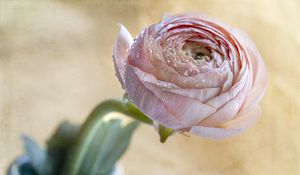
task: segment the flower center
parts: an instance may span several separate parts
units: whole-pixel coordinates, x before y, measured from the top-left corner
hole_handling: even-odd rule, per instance
[[[201,61],[205,61],[208,62],[212,60],[210,51],[204,47],[198,46],[200,45],[192,44],[187,44],[183,46],[183,49],[182,49],[185,55],[192,58],[197,61],[197,60]]]
[[[194,54],[193,59],[196,60],[201,60],[210,61],[211,59],[211,57],[206,55],[205,54],[201,52],[198,52]]]

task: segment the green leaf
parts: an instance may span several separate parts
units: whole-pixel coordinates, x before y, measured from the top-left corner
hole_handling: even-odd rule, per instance
[[[164,127],[163,125],[159,124],[158,128],[158,132],[160,137],[160,141],[161,143],[165,143],[169,136],[172,136],[170,135],[174,134],[175,131],[173,129]]]
[[[64,166],[65,160],[67,153],[72,145],[73,145],[75,140],[78,135],[80,127],[69,123],[67,121],[63,121],[59,126],[51,138],[47,141],[47,150],[45,150],[38,145],[33,139],[26,135],[23,136],[22,139],[24,143],[25,151],[28,156],[30,160],[30,166],[40,175],[56,175],[61,174],[63,166]],[[21,166],[25,168],[22,174],[30,171],[25,171],[27,166]]]
[[[59,126],[51,138],[48,140],[47,145],[47,163],[49,168],[45,171],[43,175],[56,175],[61,174],[65,163],[67,153],[70,149],[70,148],[74,143],[79,132],[80,128],[80,126],[74,125],[66,121],[63,121]]]
[[[80,127],[81,126],[74,125],[70,123],[67,121],[63,121],[58,127],[54,134],[53,135],[47,142],[47,147],[50,152],[53,150],[61,148],[65,148],[73,144],[75,140],[79,133]]]
[[[111,172],[115,165],[115,164],[126,150],[129,144],[130,140],[130,138],[134,130],[138,125],[138,123],[137,122],[133,122],[128,125],[124,127],[120,127],[120,125],[119,124],[113,133],[113,127],[109,127],[109,130],[106,131],[113,134],[106,135],[104,143],[101,147],[106,148],[98,155],[93,167],[93,172],[95,172],[91,174],[109,174],[110,170]],[[112,120],[111,123],[121,123],[117,120]]]
[[[31,162],[28,156],[24,155],[18,157],[10,166],[7,172],[7,175],[37,175],[37,174],[33,168],[31,164]]]
[[[30,159],[31,164],[34,169],[38,174],[43,175],[44,171],[48,168],[45,166],[48,166],[46,162],[47,162],[47,154],[44,149],[43,149],[32,139],[28,136],[27,135],[23,135],[22,138],[24,144],[24,148],[26,152],[26,153]]]
[[[122,119],[114,119],[107,121],[102,118],[104,117],[97,117],[98,120],[93,120],[94,122],[84,126],[81,131],[85,136],[78,140],[73,150],[69,155],[68,164],[65,175],[75,175],[79,174],[92,175],[110,175],[110,174],[114,168],[116,163],[120,158],[128,147],[132,134],[138,125],[138,122],[135,121],[130,123],[125,126],[122,125]]]
[[[125,103],[127,110],[131,112],[130,113],[129,116],[137,120],[138,121],[148,124],[152,125],[153,123],[153,121],[147,116],[142,112],[140,111],[138,107],[127,99],[125,99],[123,103]]]
[[[129,116],[138,121],[152,125],[153,121],[150,119],[133,104],[127,99],[122,100],[109,100],[105,101],[96,107],[85,122],[81,128],[66,122],[61,123],[58,128],[47,144],[47,152],[43,149],[31,139],[27,136],[24,136],[23,139],[27,155],[31,158],[33,169],[41,175],[75,175],[79,174],[96,175],[108,175],[114,168],[115,164],[120,158],[127,148],[129,144],[131,136],[138,124],[138,122],[133,122],[123,127],[121,120],[114,120],[106,121],[102,118],[109,112],[119,112]],[[159,125],[158,129],[160,137],[162,143],[166,141],[168,137],[175,132],[171,129]]]

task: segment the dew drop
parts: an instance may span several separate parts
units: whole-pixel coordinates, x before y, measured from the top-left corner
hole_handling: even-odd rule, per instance
[[[188,70],[185,70],[184,73],[185,76],[188,76]]]

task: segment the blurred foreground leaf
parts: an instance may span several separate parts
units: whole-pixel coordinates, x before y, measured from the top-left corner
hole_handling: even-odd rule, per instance
[[[41,175],[48,171],[49,167],[49,166],[47,163],[47,152],[43,149],[32,139],[28,136],[27,135],[23,135],[22,138],[24,145],[25,150],[30,160],[31,164],[33,168],[37,173]]]
[[[48,140],[47,145],[47,151],[48,159],[47,160],[51,170],[48,170],[45,175],[57,175],[62,174],[62,170],[64,167],[66,159],[66,156],[70,148],[74,144],[76,139],[78,136],[80,128],[80,126],[74,125],[66,121],[63,121],[59,126],[56,131],[50,139]]]
[[[32,175],[29,172],[33,171],[40,175],[57,175],[61,174],[65,161],[66,155],[69,150],[70,146],[74,144],[74,141],[78,134],[80,127],[69,123],[65,121],[65,122],[61,123],[53,135],[47,143],[47,149],[45,150],[40,146],[32,139],[28,135],[23,135],[22,138],[24,145],[25,150],[25,154],[29,159],[28,163],[21,166],[24,170],[18,170],[23,173],[19,175],[26,175],[24,174]],[[31,168],[33,170],[30,170],[30,166]]]
[[[133,132],[138,125],[138,122],[132,122],[124,126],[123,127],[120,119],[113,119],[109,121],[105,121],[99,118],[99,120],[92,124],[92,126],[82,128],[82,132],[88,134],[83,137],[78,137],[80,138],[76,144],[75,148],[70,153],[69,158],[67,162],[68,165],[66,170],[68,171],[63,174],[69,175],[73,174],[76,175],[80,174],[91,175],[108,175],[112,172],[115,167],[116,162],[118,161],[127,148],[129,144],[131,136]]]
[[[23,141],[25,146],[26,154],[29,160],[27,170],[25,166],[27,175],[97,175],[109,175],[113,172],[116,163],[126,150],[130,142],[131,137],[139,122],[141,122],[152,125],[153,121],[150,119],[133,104],[127,99],[122,100],[109,100],[105,101],[96,107],[85,122],[81,127],[65,122],[61,123],[52,137],[47,141],[47,150],[41,147],[28,136],[23,136]],[[118,112],[131,117],[137,120],[126,124],[120,119],[105,120],[104,116],[111,112]],[[163,144],[171,134],[172,135],[175,131],[171,129],[160,125],[158,127],[158,132],[160,136],[160,140]],[[25,175],[23,174],[18,174],[17,169],[14,173],[8,175]],[[14,165],[13,163],[12,169],[14,169]]]
[[[23,156],[25,155],[21,156],[12,163],[9,168],[7,172],[8,175],[38,175],[34,169],[33,168],[30,160],[28,156]]]

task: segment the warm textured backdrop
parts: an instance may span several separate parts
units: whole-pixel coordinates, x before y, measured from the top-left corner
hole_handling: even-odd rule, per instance
[[[243,29],[248,32],[256,43],[264,58],[267,66],[270,78],[267,93],[262,103],[263,113],[258,123],[244,134],[234,138],[222,141],[212,141],[195,137],[188,138],[180,135],[173,137],[165,144],[160,144],[157,135],[150,126],[142,126],[135,135],[130,149],[121,161],[128,175],[278,175],[296,175],[300,174],[300,24],[300,1],[296,0],[246,0],[242,1],[224,0],[184,0],[180,1],[172,0],[167,1],[157,0],[142,1],[124,0],[51,1],[41,0],[0,0],[0,174],[2,174],[10,161],[21,153],[20,134],[27,133],[33,136],[40,142],[44,142],[60,121],[66,118],[77,123],[81,122],[94,106],[101,100],[112,97],[121,97],[123,92],[114,75],[113,65],[111,56],[113,44],[118,30],[117,23],[122,22],[135,35],[146,25],[158,21],[164,12],[175,13],[189,11],[208,13],[232,25]]]

